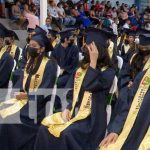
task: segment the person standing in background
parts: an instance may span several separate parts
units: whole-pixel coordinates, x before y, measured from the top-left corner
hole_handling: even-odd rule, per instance
[[[0,18],[5,18],[5,1],[4,0],[0,0]]]

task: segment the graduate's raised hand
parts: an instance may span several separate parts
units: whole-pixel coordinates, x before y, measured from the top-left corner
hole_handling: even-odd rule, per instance
[[[65,122],[69,121],[71,118],[71,114],[70,110],[66,109],[62,112],[62,117]]]
[[[94,42],[90,43],[92,44],[87,45],[87,48],[89,52],[90,60],[90,66],[95,69],[97,64],[97,61],[99,54],[98,50]]]
[[[111,133],[105,138],[104,139],[100,144],[99,147],[102,148],[102,147],[106,147],[111,144],[115,143],[118,138],[118,134],[114,133]]]

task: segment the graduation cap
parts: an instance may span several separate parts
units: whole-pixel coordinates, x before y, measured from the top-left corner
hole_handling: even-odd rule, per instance
[[[50,34],[54,37],[56,38],[59,33],[55,30],[49,29],[48,28],[49,34]]]
[[[6,34],[3,30],[2,31],[0,27],[0,38],[4,38],[6,35]]]
[[[146,46],[150,45],[150,34],[143,34],[139,35],[139,45]]]
[[[51,43],[47,37],[48,36],[46,36],[42,34],[36,34],[32,36],[31,40],[36,41],[38,43],[40,43],[38,44],[42,47],[45,47],[45,52],[48,52],[53,50],[53,47]]]
[[[150,31],[145,29],[138,29],[137,32],[139,35],[142,34],[150,34]]]
[[[6,33],[6,37],[14,37],[16,41],[17,39],[19,42],[19,38],[17,34],[12,30],[7,30]]]
[[[63,31],[59,32],[61,39],[63,39],[71,37],[73,35],[73,31],[71,30],[65,30],[67,31]]]
[[[137,32],[133,30],[129,29],[124,29],[125,33],[129,36],[136,36]]]
[[[36,33],[36,34],[40,34],[47,35],[47,32],[43,29],[40,27],[36,25],[36,28],[32,31]]]
[[[0,23],[0,37],[2,38],[6,37],[6,34],[8,30],[7,29],[4,25]]]
[[[95,28],[90,28],[86,29],[86,43],[89,44],[93,42],[94,41],[96,45],[100,45],[104,47],[108,47],[108,40],[114,36],[116,37],[116,36],[110,33],[103,30],[102,30]]]

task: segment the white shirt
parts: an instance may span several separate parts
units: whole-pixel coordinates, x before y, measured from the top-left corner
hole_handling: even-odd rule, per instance
[[[113,22],[112,25],[113,32],[115,35],[119,35],[118,34],[117,24]]]
[[[128,29],[130,28],[128,24],[126,22],[123,26],[123,28]]]
[[[49,29],[48,31],[49,28],[51,31],[52,27],[50,25],[49,27],[46,25],[43,25],[40,27],[48,33],[49,33]]]
[[[58,15],[57,7],[51,7],[49,4],[48,7],[48,12],[52,17],[56,18],[60,17]]]

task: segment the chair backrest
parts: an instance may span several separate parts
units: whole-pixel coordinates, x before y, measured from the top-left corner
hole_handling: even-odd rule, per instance
[[[49,115],[52,115],[53,113],[54,106],[55,100],[57,89],[57,81],[54,86],[53,90],[52,91],[52,95],[50,103],[50,110]],[[60,74],[61,70],[59,66],[57,66],[57,73],[56,82],[57,80]]]
[[[109,93],[114,94],[117,90],[118,80],[117,76],[115,76],[111,87]]]
[[[120,71],[121,70],[123,65],[123,59],[119,56],[117,56],[118,63],[118,67]]]
[[[79,54],[79,61],[83,60],[84,57],[80,51]]]
[[[21,60],[23,51],[23,49],[19,47],[20,52],[19,56],[19,60]]]
[[[17,65],[15,58],[14,61],[14,65],[12,71],[13,72],[14,72]]]

